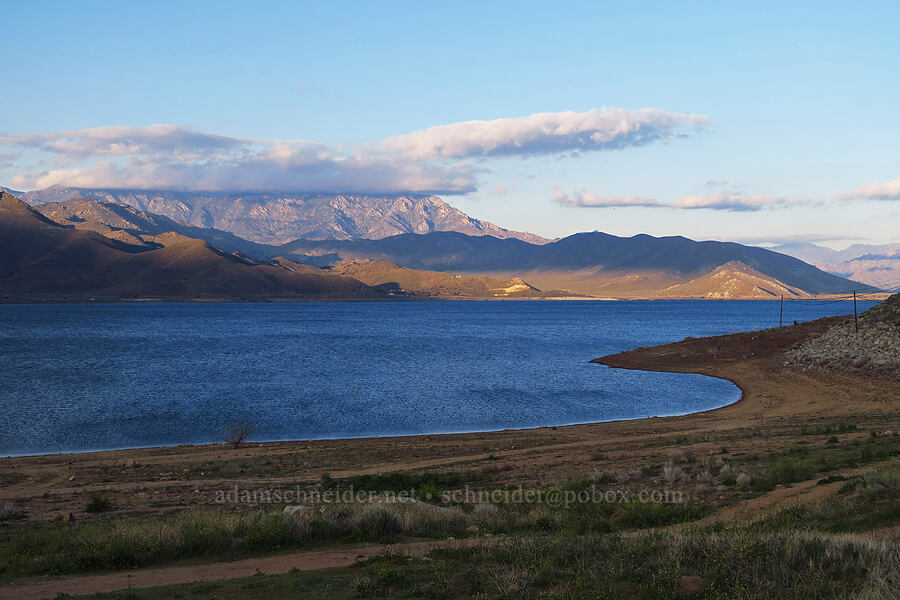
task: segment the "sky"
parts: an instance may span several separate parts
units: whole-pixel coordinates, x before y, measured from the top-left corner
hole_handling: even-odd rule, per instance
[[[0,64],[0,185],[23,191],[53,185],[192,190],[379,193],[435,193],[473,217],[552,238],[593,230],[628,236],[643,233],[768,244],[808,240],[832,247],[900,241],[900,37],[896,36],[899,2],[471,2],[61,2],[0,0],[4,52]]]

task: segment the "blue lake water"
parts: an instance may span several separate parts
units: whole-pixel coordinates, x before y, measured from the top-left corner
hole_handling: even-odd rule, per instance
[[[778,301],[684,301],[620,302],[582,301],[205,304],[0,305],[0,456],[220,441],[228,425],[248,418],[258,425],[252,440],[304,439],[487,430],[681,414],[722,406],[739,399],[739,390],[729,382],[702,376],[616,370],[587,362],[604,354],[684,339],[778,325]],[[852,313],[852,302],[825,303],[785,302],[785,322]],[[859,303],[862,311],[873,303]]]

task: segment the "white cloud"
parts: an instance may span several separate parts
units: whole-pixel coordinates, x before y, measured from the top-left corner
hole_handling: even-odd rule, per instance
[[[49,155],[56,169],[38,168],[43,162],[12,178],[11,185],[26,188],[41,188],[56,184],[93,188],[177,189],[219,191],[292,191],[411,192],[457,193],[474,190],[476,169],[459,161],[451,165],[397,160],[387,156],[345,153],[340,148],[310,141],[251,139],[222,136],[171,125],[153,125],[148,127],[107,127],[31,135],[0,135],[0,146],[24,149]]]
[[[701,209],[723,211],[757,211],[766,209],[786,207],[792,205],[806,203],[806,201],[793,200],[777,197],[769,197],[758,194],[749,195],[723,193],[694,196],[685,196],[673,202],[663,202],[655,199],[637,196],[628,196],[610,197],[597,195],[580,188],[567,195],[556,184],[550,185],[554,192],[552,199],[556,203],[569,207],[601,208],[620,207],[635,207],[695,210]]]
[[[429,160],[483,156],[542,154],[578,151],[616,149],[647,144],[659,140],[671,138],[686,129],[700,127],[709,123],[706,116],[666,112],[651,108],[630,111],[622,109],[606,108],[582,112],[537,113],[526,117],[497,119],[489,121],[470,121],[428,128],[408,134],[391,137],[382,142],[382,149],[415,160]]]
[[[474,171],[461,166],[446,170],[426,164],[402,164],[349,157],[322,155],[309,156],[299,152],[281,150],[249,155],[233,161],[182,161],[157,158],[133,158],[123,163],[104,161],[84,167],[32,172],[13,177],[11,185],[23,188],[42,188],[57,184],[89,188],[117,188],[228,191],[314,191],[380,193],[405,192],[460,193],[474,189]]]
[[[585,112],[542,113],[520,118],[458,123],[398,136],[348,151],[333,145],[309,141],[229,137],[166,124],[137,127],[115,126],[24,135],[0,134],[0,150],[14,150],[23,167],[8,183],[27,190],[57,184],[91,188],[121,188],[226,191],[318,191],[467,193],[476,190],[476,176],[486,167],[476,167],[463,159],[478,156],[551,153],[623,148],[671,138],[688,128],[703,126],[706,117],[646,109],[634,111],[605,109]]]
[[[222,155],[251,146],[252,140],[210,134],[174,125],[157,124],[145,127],[134,127],[114,126],[27,135],[10,135],[0,134],[0,147],[5,146],[32,149],[56,155],[62,158],[74,161],[95,157],[166,153],[190,157],[199,153],[206,155]]]
[[[725,211],[757,211],[772,208],[780,208],[799,203],[785,198],[765,196],[758,194],[748,195],[729,193],[714,194],[691,196],[685,196],[675,201],[671,206],[684,209],[705,209]]]
[[[881,200],[885,201],[900,200],[900,178],[886,182],[872,182],[862,185],[855,189],[841,194],[837,198],[841,200],[866,199]]]
[[[867,239],[860,236],[850,236],[843,234],[786,234],[784,235],[756,236],[740,236],[730,237],[729,240],[745,244],[759,245],[764,246],[773,246],[787,244],[812,243],[846,241],[852,242]]]
[[[609,197],[599,196],[591,193],[582,188],[577,189],[571,194],[566,194],[556,185],[550,185],[554,190],[553,201],[564,206],[573,207],[607,208],[612,207],[656,207],[668,205],[652,199],[635,196]]]

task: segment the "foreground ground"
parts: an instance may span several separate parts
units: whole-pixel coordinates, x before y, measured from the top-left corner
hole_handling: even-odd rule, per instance
[[[0,598],[52,597],[58,593],[90,593],[171,583],[179,586],[118,593],[114,597],[186,598],[309,597],[773,597],[859,594],[863,597],[896,597],[898,577],[900,402],[896,381],[849,374],[798,373],[785,366],[784,352],[840,321],[828,319],[792,327],[681,342],[597,359],[612,367],[699,373],[729,379],[741,387],[744,399],[723,409],[679,417],[477,434],[217,446],[185,447],[0,460],[0,502],[4,502],[0,562]],[[289,490],[339,493],[350,489],[372,491],[372,502],[313,504],[289,518],[273,492]],[[413,490],[422,503],[383,503],[402,490]],[[222,502],[228,495],[255,491],[255,502]],[[526,502],[511,495],[517,489],[543,494]],[[471,493],[505,491],[488,503]],[[421,540],[443,540],[441,547],[422,555],[433,547]],[[187,583],[202,578],[220,583]],[[392,553],[379,553],[390,542]]]

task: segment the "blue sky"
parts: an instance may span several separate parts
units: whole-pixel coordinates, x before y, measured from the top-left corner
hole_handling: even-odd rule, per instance
[[[1,2],[4,56],[0,69],[0,185],[23,188],[61,182],[177,187],[262,187],[337,189],[346,181],[350,191],[438,190],[445,199],[475,217],[553,237],[593,228],[621,235],[644,233],[759,242],[809,238],[839,248],[854,242],[899,242],[900,206],[900,52],[898,3],[597,3],[250,2],[236,3]],[[638,132],[619,137],[610,127],[621,120]],[[575,124],[576,134],[546,134]],[[175,128],[144,130],[157,123]]]

